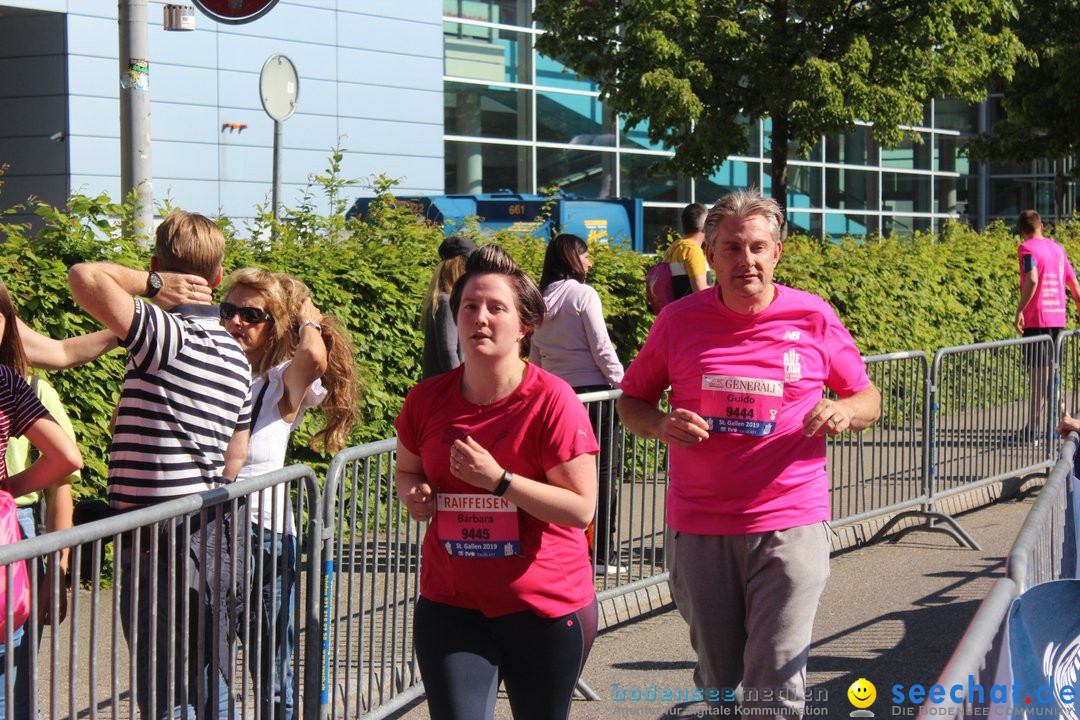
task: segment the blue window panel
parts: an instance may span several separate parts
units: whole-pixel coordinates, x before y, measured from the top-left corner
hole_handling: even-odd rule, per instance
[[[337,27],[336,40],[342,48],[363,49],[394,53],[405,51],[416,54],[442,58],[442,35],[441,18],[437,13],[429,23],[408,20],[342,12],[337,14]]]
[[[839,238],[850,235],[864,235],[867,233],[866,216],[851,216],[827,213],[825,217],[824,227],[826,235],[836,238]]]
[[[807,234],[816,237],[822,237],[822,216],[818,214],[802,213],[788,213],[788,231],[792,234]]]
[[[536,84],[545,86],[586,91],[596,91],[597,87],[590,81],[584,78],[578,79],[575,74],[557,61],[543,55],[537,54],[536,59]]]
[[[822,175],[820,167],[796,165],[788,165],[788,174],[787,208],[818,208],[822,206]]]
[[[182,103],[214,107],[218,104],[217,74],[213,69],[186,67],[171,65],[157,65],[151,64],[149,85],[151,98],[156,101]]]
[[[338,102],[337,114],[343,117],[362,117],[371,119],[406,120],[422,119],[427,120],[441,120],[444,98],[441,86],[437,91],[342,82],[336,85],[328,85],[328,88],[337,92]]]
[[[216,144],[167,141],[154,141],[152,155],[154,179],[163,178],[199,179],[208,177],[218,165],[218,148]]]
[[[69,147],[69,160],[72,174],[105,175],[120,175],[120,143],[118,137],[89,137],[72,134],[67,140]]]
[[[154,141],[170,141],[216,143],[220,130],[217,108],[212,107],[196,106],[179,103],[151,102],[151,128]]]
[[[80,55],[109,58],[116,62],[119,39],[115,4],[113,4],[111,17],[90,17],[83,15],[69,14],[67,32],[68,54],[73,55]],[[84,3],[89,6],[100,3]]]
[[[119,98],[119,73],[117,61],[113,58],[103,58],[69,55],[68,60],[68,82],[69,92],[73,95],[85,95],[98,97]]]
[[[787,214],[787,218],[790,226],[796,228],[809,229],[811,226],[811,213],[787,212]]]
[[[424,57],[412,55],[396,54],[342,48],[337,51],[342,77],[347,76],[352,79],[391,86],[442,91],[442,75],[443,63],[441,57]]]
[[[574,144],[615,146],[615,136],[603,126],[603,109],[600,100],[596,97],[538,90],[536,94],[537,114],[537,134],[539,140]]]
[[[697,180],[695,190],[695,198],[697,202],[712,204],[720,196],[738,189],[744,189],[757,184],[759,171],[758,166],[744,161],[726,160],[719,169],[707,178]]]

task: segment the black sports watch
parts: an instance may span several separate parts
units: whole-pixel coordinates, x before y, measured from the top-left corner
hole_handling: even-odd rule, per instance
[[[510,486],[513,475],[509,470],[505,470],[498,484],[493,491],[493,496],[503,496]]]
[[[160,275],[155,271],[150,271],[148,277],[147,288],[143,294],[144,297],[149,298],[153,298],[161,289],[163,285],[163,281]]]

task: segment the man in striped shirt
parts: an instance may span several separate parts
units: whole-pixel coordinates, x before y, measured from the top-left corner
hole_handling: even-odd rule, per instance
[[[82,263],[69,270],[69,282],[75,301],[116,335],[128,355],[109,459],[108,496],[114,509],[133,509],[208,490],[235,477],[247,453],[250,413],[250,367],[239,345],[222,327],[210,293],[221,281],[225,239],[216,224],[201,215],[175,211],[159,226],[149,273],[110,263]],[[229,582],[228,525],[206,511],[193,518],[188,543],[178,537],[176,556],[170,557],[167,532],[160,532],[156,554],[152,547],[153,532],[135,534],[120,553],[122,627],[138,663],[136,696],[144,717],[171,716],[175,707],[183,707],[181,717],[195,713],[209,717],[229,717],[229,650],[236,625]],[[200,300],[162,309],[135,296],[154,297],[167,285],[173,298],[179,289]],[[157,655],[147,658],[151,633],[157,634]],[[207,613],[189,605],[192,597],[201,597]],[[166,595],[169,578],[175,578],[176,598]],[[152,609],[157,606],[159,622],[151,628]],[[156,671],[156,687],[151,693],[150,670]],[[170,663],[178,670],[171,679],[166,671]],[[183,673],[184,644],[190,643]]]

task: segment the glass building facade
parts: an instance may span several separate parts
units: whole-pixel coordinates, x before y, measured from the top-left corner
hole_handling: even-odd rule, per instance
[[[602,104],[597,87],[534,49],[534,38],[543,31],[532,23],[532,0],[443,0],[445,192],[468,194],[502,191],[533,193],[556,189],[586,197],[635,197],[644,200],[646,249],[669,228],[677,228],[679,211],[689,201],[709,204],[726,191],[754,186],[770,193],[770,120],[752,120],[749,154],[731,157],[709,177],[693,178],[647,171],[670,153],[649,142],[645,126],[630,127]],[[1053,204],[1055,168],[1052,163],[1037,163],[1029,167],[997,165],[973,167],[958,151],[962,139],[993,122],[999,98],[978,106],[948,99],[930,101],[921,126],[911,128],[919,137],[891,150],[874,143],[866,124],[839,136],[823,136],[807,158],[790,157],[788,203],[791,226],[814,235],[883,234],[936,230],[947,219],[965,219],[980,227],[999,217],[1013,223],[1019,210],[1033,206],[1047,217],[1072,211],[1075,188],[1058,180],[1066,195],[1058,208]]]

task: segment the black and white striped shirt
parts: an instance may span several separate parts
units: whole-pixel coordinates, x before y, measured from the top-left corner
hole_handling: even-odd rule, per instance
[[[6,449],[10,437],[23,435],[35,421],[43,417],[51,417],[29,384],[17,375],[13,369],[5,365],[0,365],[0,478],[5,484],[1,486],[5,488],[8,475],[6,463]]]
[[[234,432],[248,428],[250,417],[250,367],[238,343],[222,328],[216,305],[181,305],[167,312],[136,297],[135,316],[127,337],[121,343],[129,352],[109,459],[108,497],[112,506],[121,509],[147,505],[207,490],[222,480],[225,451]]]

